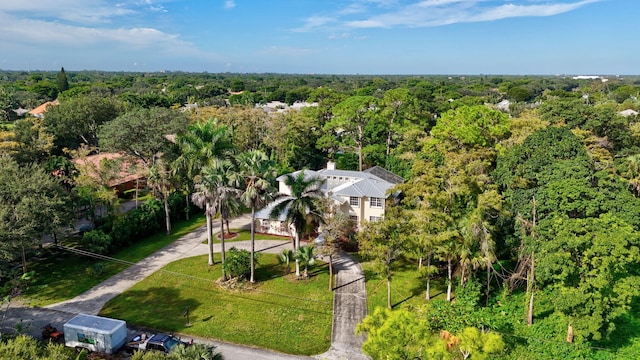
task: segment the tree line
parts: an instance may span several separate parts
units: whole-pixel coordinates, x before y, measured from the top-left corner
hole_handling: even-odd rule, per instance
[[[388,285],[388,307],[394,308],[391,295],[394,274],[402,264],[412,264],[423,279],[424,308],[404,316],[422,316],[430,320],[422,325],[435,337],[441,330],[460,334],[467,328],[486,329],[522,336],[516,339],[504,338],[507,358],[528,358],[523,354],[534,349],[549,357],[595,357],[594,347],[618,349],[618,354],[634,349],[624,344],[638,335],[624,330],[637,320],[639,204],[638,128],[637,115],[623,116],[621,110],[640,110],[637,98],[639,89],[632,79],[614,79],[608,82],[565,78],[497,77],[493,78],[300,76],[205,74],[113,74],[93,83],[76,84],[71,76],[68,89],[59,94],[60,105],[49,107],[43,119],[29,117],[6,124],[0,143],[3,165],[3,188],[0,232],[4,259],[18,259],[37,243],[35,235],[54,232],[69,223],[70,203],[115,206],[118,196],[107,184],[118,172],[105,167],[99,181],[67,161],[97,152],[119,151],[137,160],[138,168],[164,209],[166,231],[171,232],[171,196],[183,198],[184,207],[201,206],[209,219],[219,213],[222,224],[244,208],[254,211],[273,198],[274,175],[306,168],[318,169],[330,159],[343,169],[361,170],[378,164],[406,179],[393,191],[401,195],[382,221],[369,224],[357,237],[362,254],[378,263]],[[282,90],[289,101],[304,100],[315,104],[297,111],[269,114],[254,106]],[[209,80],[220,83],[221,101],[209,101],[195,90],[186,97],[166,98],[174,88],[195,88]],[[44,79],[15,74],[13,83],[3,86],[5,99],[12,99]],[[378,314],[376,320],[362,329],[376,342],[375,331],[394,316]],[[432,299],[432,283],[445,289],[444,299]],[[195,110],[178,110],[188,100],[203,104]],[[571,345],[544,346],[544,338]],[[420,356],[426,347],[412,347],[411,356]],[[231,100],[239,92],[247,93],[242,101]],[[507,108],[497,106],[504,99],[511,101]],[[26,168],[32,176],[21,176]]]

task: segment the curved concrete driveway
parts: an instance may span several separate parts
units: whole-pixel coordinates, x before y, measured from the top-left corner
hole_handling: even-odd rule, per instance
[[[108,301],[128,289],[135,284],[168,264],[179,259],[206,254],[208,253],[208,245],[201,242],[206,238],[206,226],[203,226],[180,238],[167,246],[85,292],[70,300],[46,306],[47,308],[70,313],[82,313],[96,315]],[[262,240],[256,242],[256,251],[278,253],[292,242],[282,241]],[[230,221],[230,228],[248,228],[250,224],[250,216],[242,216]],[[235,246],[237,248],[249,249],[250,241],[227,243],[227,247]],[[214,252],[221,252],[220,244],[214,244]]]
[[[206,227],[203,226],[177,240],[173,243],[72,299],[42,308],[30,308],[16,307],[7,309],[3,312],[0,327],[8,328],[21,321],[33,336],[39,337],[40,328],[48,322],[62,329],[62,324],[70,319],[78,313],[97,314],[108,301],[167,264],[178,259],[207,254],[208,248],[207,244],[202,244],[202,240],[206,237]],[[364,276],[360,265],[344,253],[334,261],[336,273],[336,286],[334,294],[334,315],[332,331],[332,345],[328,352],[313,357],[317,359],[334,360],[369,359],[360,352],[363,337],[355,335],[355,327],[366,314],[366,292],[364,288]],[[201,339],[196,340],[216,345],[225,358],[236,360],[299,359],[310,358],[281,354],[267,350]],[[267,240],[256,241],[256,251],[279,253],[285,248],[291,248],[291,241]],[[230,227],[249,229],[251,216],[245,215],[230,221]],[[227,246],[250,250],[250,241],[232,242]],[[214,244],[214,252],[220,252],[220,244]]]

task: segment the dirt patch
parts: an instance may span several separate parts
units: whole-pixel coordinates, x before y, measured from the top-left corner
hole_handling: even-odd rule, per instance
[[[224,239],[227,240],[232,239],[238,236],[238,233],[236,232],[232,232],[228,233],[224,233]],[[218,239],[222,238],[221,237],[219,233],[216,237]]]

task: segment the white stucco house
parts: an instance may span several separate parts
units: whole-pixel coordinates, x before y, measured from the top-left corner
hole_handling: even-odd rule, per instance
[[[340,170],[335,168],[335,163],[329,162],[324,170],[300,170],[291,174],[296,176],[303,172],[306,178],[319,178],[324,180],[321,190],[325,196],[333,201],[337,210],[349,216],[360,228],[368,221],[378,221],[384,217],[386,205],[392,196],[388,191],[397,184],[403,182],[402,178],[380,167],[374,167],[361,172],[360,171]],[[275,204],[271,204],[256,213],[256,232],[288,236],[292,231],[285,222],[285,213],[276,219],[271,219],[269,215]],[[277,178],[280,193],[290,195],[291,191],[284,183],[286,177],[284,175]]]

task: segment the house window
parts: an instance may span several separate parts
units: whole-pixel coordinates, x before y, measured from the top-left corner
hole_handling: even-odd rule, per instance
[[[370,216],[369,219],[370,222],[377,222],[382,220],[382,217],[378,216]]]
[[[382,208],[383,206],[383,199],[381,198],[372,197],[371,199],[370,197],[370,207],[375,208]]]
[[[354,215],[349,215],[349,219],[357,223],[358,221],[358,216]]]
[[[353,196],[349,198],[349,202],[351,206],[359,206],[360,204],[359,197],[353,197]]]

